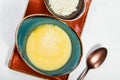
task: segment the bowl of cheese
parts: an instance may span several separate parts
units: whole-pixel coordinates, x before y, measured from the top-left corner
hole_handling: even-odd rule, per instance
[[[80,38],[77,35],[75,31],[66,24],[65,23],[50,16],[41,14],[33,14],[35,15],[31,15],[24,18],[18,27],[16,33],[16,44],[20,55],[27,65],[33,69],[34,70],[42,74],[53,76],[63,75],[68,73],[75,69],[79,63],[81,59],[82,55],[82,46]]]
[[[44,2],[47,8],[52,15],[59,19],[66,20],[75,20],[81,17],[85,11],[86,7],[85,0],[44,0]]]

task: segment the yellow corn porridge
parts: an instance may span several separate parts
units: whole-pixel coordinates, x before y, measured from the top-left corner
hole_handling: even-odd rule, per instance
[[[55,25],[49,24],[44,24],[37,27],[37,28],[33,30],[29,36],[27,41],[26,48],[27,55],[29,59],[32,63],[33,64],[37,67],[41,69],[50,71],[55,70],[60,68],[64,65],[66,64],[66,63],[69,59],[71,54],[71,50],[72,48],[70,39],[66,32],[62,29]]]

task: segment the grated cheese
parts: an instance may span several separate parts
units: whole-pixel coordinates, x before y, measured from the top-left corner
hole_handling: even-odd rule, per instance
[[[54,12],[55,13],[59,15],[66,16],[70,15],[71,14],[75,11],[77,10],[77,5],[78,7],[79,0],[49,0],[49,3],[50,7]]]

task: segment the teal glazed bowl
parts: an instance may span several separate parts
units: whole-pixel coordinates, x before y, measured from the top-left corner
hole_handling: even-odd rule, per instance
[[[74,70],[76,68],[80,61],[82,56],[82,46],[80,38],[78,37],[75,31],[66,24],[65,23],[50,16],[41,14],[33,14],[35,15],[31,15],[24,18],[18,27],[16,33],[16,44],[20,55],[27,65],[33,69],[34,70],[42,74],[50,76],[57,76],[67,74]],[[28,37],[33,30],[40,25],[42,25],[43,24],[51,24],[56,25],[65,31],[68,35],[70,39],[72,47],[71,54],[70,58],[69,59],[65,65],[60,68],[56,70],[51,71],[43,70],[37,67],[33,64],[32,63],[28,57],[26,51],[26,44]]]

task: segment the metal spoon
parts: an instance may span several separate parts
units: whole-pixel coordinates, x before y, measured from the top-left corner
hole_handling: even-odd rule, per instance
[[[94,69],[100,66],[104,61],[107,55],[107,49],[103,47],[99,48],[94,51],[87,57],[87,62],[86,60],[87,66],[88,67],[86,67],[78,78],[77,80],[83,80],[86,75],[90,69]]]

